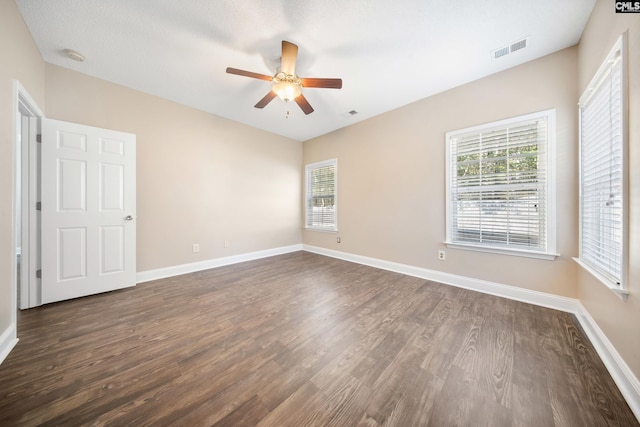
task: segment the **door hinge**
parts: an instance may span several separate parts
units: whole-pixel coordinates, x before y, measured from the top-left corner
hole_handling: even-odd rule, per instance
[[[42,203],[40,202],[36,202],[36,209],[37,211],[41,211],[42,209]]]
[[[41,278],[42,276],[42,271],[43,270],[39,269],[37,270],[36,271],[36,278]]]
[[[41,134],[37,134],[36,137],[36,142],[41,143],[42,141],[42,136]]]

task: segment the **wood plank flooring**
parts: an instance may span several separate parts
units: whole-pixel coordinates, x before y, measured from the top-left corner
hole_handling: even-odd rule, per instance
[[[0,426],[74,425],[288,426],[635,426],[639,425],[590,343],[572,315],[303,252],[299,252],[141,284],[134,288],[50,305],[18,313],[19,343],[0,367]]]

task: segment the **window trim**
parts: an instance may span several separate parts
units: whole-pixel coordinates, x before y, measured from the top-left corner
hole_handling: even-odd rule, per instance
[[[555,164],[556,140],[556,108],[536,112],[469,127],[453,131],[447,132],[445,137],[446,147],[446,180],[445,184],[446,190],[446,209],[445,213],[446,225],[445,245],[448,247],[490,253],[526,257],[547,260],[553,260],[560,255],[556,251],[557,238],[556,233],[556,168]],[[452,215],[451,190],[451,138],[457,135],[505,127],[512,124],[541,117],[546,117],[547,123],[546,156],[546,203],[547,207],[546,216],[546,250],[540,251],[524,248],[520,248],[483,245],[464,242],[453,242],[452,237],[453,226]]]
[[[305,165],[304,185],[305,191],[305,196],[304,201],[305,205],[304,214],[304,230],[313,231],[334,233],[338,233],[338,162],[337,158],[330,159]],[[308,214],[310,193],[309,195],[309,175],[310,171],[322,167],[331,166],[332,164],[334,168],[334,222],[332,227],[317,227],[309,226],[307,221],[309,216]]]
[[[628,72],[627,33],[625,31],[617,40],[580,97],[578,114],[579,122],[579,146],[579,204],[578,208],[579,216],[579,256],[573,258],[581,267],[605,286],[618,295],[621,299],[626,300],[630,293],[628,285],[629,262],[629,149],[628,82]],[[584,105],[588,104],[608,71],[609,65],[615,56],[620,51],[621,71],[621,117],[622,159],[621,165],[622,177],[622,248],[620,285],[613,283],[595,267],[583,258],[582,254],[583,246],[583,203],[582,136],[582,115],[581,111]]]

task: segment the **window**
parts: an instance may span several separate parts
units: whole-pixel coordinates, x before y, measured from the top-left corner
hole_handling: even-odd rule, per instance
[[[555,109],[540,112],[475,127],[447,133],[447,231],[446,242],[448,246],[549,259],[555,258],[555,235],[553,181],[553,136],[555,132]]]
[[[306,206],[306,214],[305,227],[308,229],[326,231],[337,231],[337,159],[333,159],[322,162],[306,165],[305,170]]]
[[[626,126],[626,102],[624,40],[620,38],[594,77],[581,97],[579,105],[580,119],[580,241],[578,262],[611,289],[626,293],[626,246],[627,227],[626,200],[627,172],[625,162],[627,157]]]

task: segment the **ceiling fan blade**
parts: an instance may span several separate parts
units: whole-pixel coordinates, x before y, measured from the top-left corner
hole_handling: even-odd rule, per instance
[[[301,94],[293,100],[299,105],[303,112],[307,115],[313,112],[314,110],[309,103],[305,97]]]
[[[286,74],[295,75],[295,69],[297,57],[298,50],[298,46],[294,44],[284,40],[282,42],[281,72]]]
[[[314,88],[325,88],[342,89],[342,79],[336,78],[301,78],[301,83],[303,87]]]
[[[269,91],[255,106],[255,108],[263,108],[276,97],[276,93],[272,91]]]
[[[227,73],[232,74],[263,80],[270,81],[272,81],[274,77],[266,75],[238,69],[230,67],[229,66],[226,70]]]

